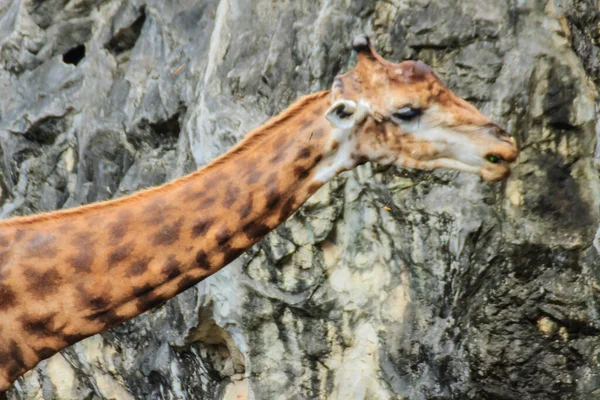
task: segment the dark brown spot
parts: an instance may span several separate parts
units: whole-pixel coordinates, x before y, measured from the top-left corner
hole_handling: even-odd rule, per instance
[[[252,221],[244,225],[242,229],[249,239],[254,240],[261,238],[271,231],[270,227],[263,223],[254,221]]]
[[[42,347],[36,351],[37,354],[41,361],[42,360],[49,358],[58,352],[56,350],[49,347]]]
[[[175,256],[170,255],[164,265],[162,271],[163,274],[166,275],[168,280],[174,279],[182,273],[181,268],[181,263],[177,260]]]
[[[212,189],[217,186],[220,182],[227,180],[227,174],[222,170],[220,170],[216,172],[210,173],[204,176],[203,183],[204,188]]]
[[[14,291],[8,286],[0,283],[0,310],[5,310],[12,307],[16,305],[16,296]]]
[[[221,227],[217,233],[216,233],[215,237],[219,246],[222,246],[230,240],[231,240],[232,236],[230,231],[225,227]]]
[[[4,348],[0,347],[0,367],[2,368],[4,368],[13,362],[10,360],[10,356],[6,348]],[[4,400],[6,399],[1,399]]]
[[[352,157],[358,165],[361,165],[366,163],[370,160],[366,156],[358,154],[353,154]]]
[[[70,334],[62,332],[60,337],[69,345],[73,344],[82,340],[86,338],[91,335],[86,334],[82,334],[76,333]],[[104,328],[108,328],[113,326],[122,321],[118,320],[112,324],[107,324]]]
[[[5,374],[4,377],[8,378],[12,380],[16,379],[21,373],[25,372],[26,367],[22,352],[15,341],[11,340],[9,344],[4,351],[0,350],[0,366]],[[3,392],[0,393],[0,399],[4,398],[3,397]]]
[[[86,290],[84,284],[78,284],[77,287],[79,302],[89,308],[93,310],[99,310],[104,309],[110,305],[109,294],[97,295],[92,294]]]
[[[248,176],[247,181],[248,184],[252,184],[258,182],[260,179],[262,175],[260,171],[254,171]]]
[[[223,249],[223,258],[224,256],[223,264],[226,265],[230,263],[240,256],[240,255],[244,253],[245,249],[246,248],[233,248],[229,246],[225,246],[227,247]]]
[[[323,155],[322,154],[318,154],[314,159],[313,164],[314,165],[318,164],[323,158]]]
[[[104,309],[110,304],[110,303],[107,298],[100,296],[93,296],[87,299],[87,303],[88,303],[90,308],[95,310]]]
[[[203,250],[199,250],[196,254],[196,262],[198,267],[205,270],[210,270],[211,266],[210,261],[207,255]]]
[[[77,253],[75,256],[67,257],[66,261],[78,272],[88,272],[90,271],[95,258],[94,242],[92,241],[93,235],[88,232],[75,232],[71,240],[71,244],[77,249]]]
[[[300,149],[297,154],[297,159],[305,159],[311,156],[311,151],[308,147],[304,147]]]
[[[161,198],[156,197],[156,198],[151,199],[153,198],[147,200],[149,201],[144,208],[144,213],[152,213],[161,212],[164,208],[164,200]]]
[[[228,208],[232,206],[235,202],[239,196],[241,190],[237,187],[229,185],[227,185],[225,196],[223,202],[223,207]]]
[[[149,296],[144,296],[138,299],[137,303],[137,307],[140,312],[143,312],[156,307],[160,306],[165,303],[168,299],[168,297],[160,296],[159,295],[155,296]]]
[[[52,269],[42,272],[38,272],[31,268],[29,268],[26,273],[25,277],[28,283],[28,287],[27,290],[34,296],[38,298],[43,298],[57,291],[61,281],[61,277],[56,269]]]
[[[37,232],[33,236],[28,243],[26,247],[26,257],[37,258],[51,258],[56,256],[57,250],[55,246],[56,238],[52,233],[46,233]]]
[[[250,215],[252,211],[253,201],[253,195],[251,192],[250,194],[247,198],[245,204],[240,207],[238,211],[239,214],[241,219],[243,219]]]
[[[301,121],[301,130],[305,130],[309,128],[313,123],[313,121],[311,120],[305,120]]]
[[[91,313],[84,318],[89,321],[94,321],[103,324],[106,328],[114,326],[123,321],[125,318],[119,315],[112,309],[106,309]],[[71,344],[84,338],[88,335],[73,334],[75,335],[67,335],[63,334],[63,339]]]
[[[110,224],[108,228],[109,242],[110,245],[118,245],[124,238],[128,231],[128,223],[127,219],[122,219],[124,220],[119,219],[119,220],[115,222]]]
[[[192,239],[205,235],[211,226],[214,221],[212,218],[206,217],[200,217],[195,223],[192,229]]]
[[[178,292],[181,292],[186,290],[192,287],[197,284],[200,280],[200,279],[190,276],[183,276],[177,286]]]
[[[93,247],[83,247],[79,249],[76,255],[67,259],[67,261],[76,272],[90,272],[95,256],[95,252]]]
[[[146,223],[154,225],[162,223],[165,219],[168,213],[169,209],[166,205],[164,198],[161,196],[151,201],[144,209],[143,213]]]
[[[77,231],[79,232],[75,232],[72,236],[71,244],[77,248],[91,246],[89,245],[93,245],[93,234],[89,232],[83,231]]]
[[[10,357],[14,364],[15,364],[21,367],[25,366],[25,363],[22,351],[14,340],[11,340],[11,343],[9,347],[9,351]]]
[[[133,294],[135,297],[139,297],[144,296],[150,293],[154,290],[154,286],[147,284],[144,285],[139,287],[134,287],[133,290]]]
[[[335,140],[333,140],[331,144],[331,148],[332,150],[336,150],[339,146],[339,142]]]
[[[294,195],[292,195],[285,201],[283,205],[280,213],[280,217],[282,220],[287,218],[294,212],[296,199]]]
[[[294,172],[295,176],[299,179],[303,179],[307,178],[310,173],[310,170],[300,166],[296,166],[295,168],[294,166]]]
[[[270,164],[277,164],[285,160],[286,153],[283,150],[279,149],[275,154],[269,161]]]
[[[136,260],[130,266],[128,270],[128,276],[132,277],[137,276],[139,276],[143,274],[147,271],[148,267],[149,264],[152,259],[152,257],[147,257]]]
[[[126,260],[133,250],[135,245],[132,241],[126,244],[118,247],[108,255],[108,263],[109,268],[113,268],[118,264]]]
[[[160,227],[158,232],[152,237],[152,242],[153,246],[166,245],[164,246],[171,245],[176,242],[179,238],[181,227],[185,218],[181,217],[177,221],[170,224],[165,224]]]
[[[201,199],[198,203],[198,204],[196,208],[197,211],[202,210],[204,210],[210,208],[214,204],[216,199],[215,196],[211,196]]]
[[[20,365],[16,363],[11,361],[11,365],[8,367],[7,372],[7,376],[11,378],[11,380],[16,378],[26,369],[24,365]]]
[[[272,190],[267,192],[267,201],[266,205],[268,209],[273,209],[279,203],[281,196],[279,193],[274,190]]]
[[[272,173],[267,182],[268,186],[266,193],[266,207],[269,209],[273,209],[277,205],[281,198],[281,194],[279,193],[277,181],[277,173]]]
[[[30,334],[41,338],[48,337],[52,336],[56,334],[56,330],[52,328],[54,324],[54,318],[56,314],[51,314],[44,317],[37,319],[32,320],[25,317],[18,318],[24,330]]]

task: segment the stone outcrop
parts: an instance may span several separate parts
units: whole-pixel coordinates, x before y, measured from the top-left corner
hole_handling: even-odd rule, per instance
[[[390,0],[386,1],[156,0],[7,0],[0,3],[0,216],[6,218],[114,198],[173,179],[204,165],[299,96],[330,87],[334,76],[349,69],[355,61],[348,45],[355,33],[368,32],[379,51],[390,60],[419,59],[429,64],[448,85],[514,134],[522,150],[511,180],[502,184],[486,184],[476,176],[446,171],[425,173],[366,165],[345,174],[319,191],[295,216],[224,270],[161,307],[115,329],[83,341],[44,362],[17,382],[8,399],[409,399],[600,399],[600,193],[597,109],[600,80],[598,2],[591,0]]]

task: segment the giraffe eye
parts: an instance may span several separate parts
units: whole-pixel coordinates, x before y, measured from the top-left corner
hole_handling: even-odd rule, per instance
[[[334,110],[334,111],[339,117],[343,119],[347,119],[348,117],[352,116],[352,113],[347,111],[345,105],[341,105]]]
[[[408,121],[417,117],[422,114],[422,110],[415,108],[408,107],[404,107],[394,112],[394,113],[392,117],[395,119],[403,121]]]

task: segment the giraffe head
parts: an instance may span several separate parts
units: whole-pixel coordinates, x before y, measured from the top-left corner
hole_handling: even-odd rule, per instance
[[[366,36],[358,36],[352,44],[358,55],[358,64],[353,70],[344,75],[336,77],[332,88],[333,104],[325,115],[339,132],[346,132],[346,139],[353,142],[352,157],[359,160],[424,170],[447,168],[479,174],[487,181],[499,181],[509,177],[511,170],[508,164],[517,158],[517,146],[510,135],[482,114],[473,106],[449,90],[425,63],[408,61],[397,64],[387,61],[376,53]]]

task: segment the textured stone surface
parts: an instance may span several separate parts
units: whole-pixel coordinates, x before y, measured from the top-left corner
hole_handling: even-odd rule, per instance
[[[208,162],[299,95],[329,87],[334,76],[353,65],[349,41],[358,32],[368,32],[388,59],[414,58],[429,63],[448,85],[514,133],[522,150],[512,178],[504,184],[487,184],[474,176],[444,171],[429,174],[366,166],[345,174],[321,190],[295,216],[227,268],[163,306],[109,332],[85,340],[46,361],[18,381],[9,399],[245,399],[304,399],[600,399],[600,307],[599,152],[595,155],[597,111],[599,6],[595,0],[513,1],[481,0],[299,1],[243,0],[5,0],[0,2],[0,196],[2,217],[56,209],[117,197],[176,178]]]

